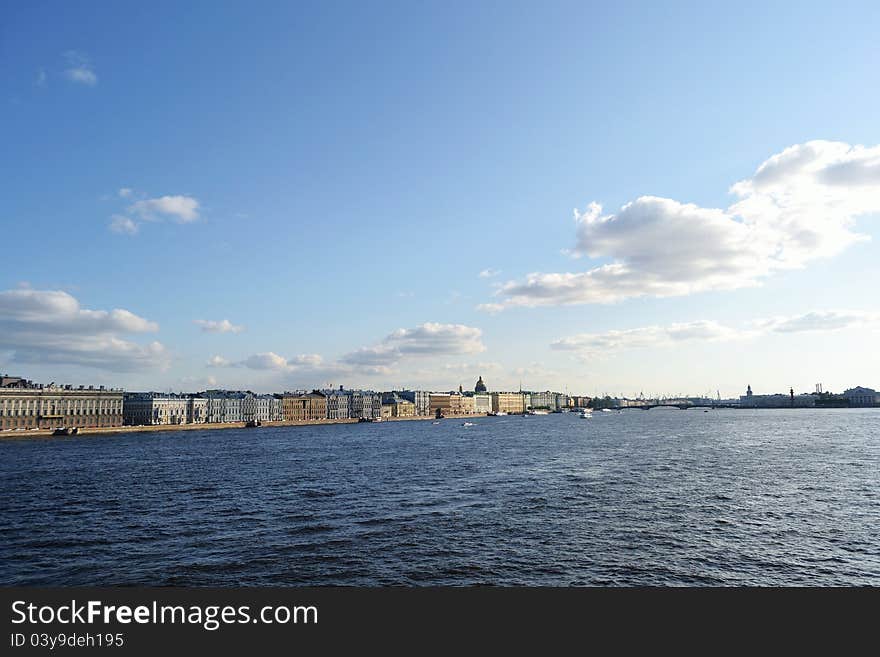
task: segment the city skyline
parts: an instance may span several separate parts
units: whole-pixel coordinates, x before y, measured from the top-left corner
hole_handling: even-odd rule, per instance
[[[873,3],[853,2],[831,8],[806,3],[795,16],[780,6],[762,6],[759,23],[746,11],[710,12],[697,3],[679,15],[659,7],[599,8],[572,3],[538,14],[534,7],[461,7],[458,18],[443,5],[366,8],[335,4],[271,7],[256,15],[243,6],[217,6],[203,24],[175,19],[198,10],[161,3],[154,8],[57,6],[50,26],[36,18],[50,5],[18,6],[3,29],[5,97],[0,115],[9,132],[0,162],[7,187],[3,216],[5,268],[0,278],[0,372],[46,382],[97,383],[134,390],[248,389],[261,392],[325,387],[454,389],[483,377],[494,390],[568,390],[573,394],[743,394],[747,384],[766,393],[880,386],[880,311],[873,283],[880,274],[880,129],[874,116],[880,89],[858,83],[870,78],[877,48],[868,20],[852,22],[852,15],[880,15]]]

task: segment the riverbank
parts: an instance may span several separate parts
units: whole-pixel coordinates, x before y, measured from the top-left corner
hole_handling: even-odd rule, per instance
[[[313,426],[343,424],[359,424],[359,420],[355,419],[321,419],[323,420],[263,422],[260,427],[249,427],[243,422],[169,425],[150,425],[107,427],[79,427],[76,435],[111,435],[127,433],[160,432],[237,429],[250,428],[256,429],[278,427]],[[53,435],[53,429],[29,429],[5,431],[0,432],[0,439],[11,439],[41,437],[67,437]],[[391,422],[437,420],[432,416],[417,416],[413,417],[383,418],[380,423]],[[445,416],[445,419],[470,419],[488,417],[484,415],[457,414]]]

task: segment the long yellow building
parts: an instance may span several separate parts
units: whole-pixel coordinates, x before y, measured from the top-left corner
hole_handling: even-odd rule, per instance
[[[41,385],[16,377],[0,377],[0,430],[19,429],[42,429],[82,427],[114,427],[123,425],[123,390],[98,387]]]
[[[524,393],[514,392],[491,392],[492,404],[492,408],[493,412],[502,412],[510,414],[522,413],[526,410]]]

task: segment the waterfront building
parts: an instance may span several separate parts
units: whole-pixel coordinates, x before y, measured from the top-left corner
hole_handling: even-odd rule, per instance
[[[405,399],[397,399],[394,403],[394,417],[415,417],[415,404]]]
[[[241,401],[241,413],[242,421],[247,422],[252,422],[256,421],[257,411],[257,398],[251,391],[242,393]]]
[[[476,393],[487,393],[487,388],[481,376],[480,376],[475,386],[474,391]]]
[[[281,399],[275,395],[269,394],[257,395],[249,391],[241,393],[242,421],[247,422],[270,422],[281,421],[283,417],[283,410]]]
[[[492,412],[502,412],[510,414],[522,413],[526,410],[525,401],[525,395],[521,392],[491,392],[492,404]]]
[[[193,395],[189,395],[187,399],[187,424],[199,424],[207,422],[207,399]]]
[[[475,414],[489,414],[492,410],[492,403],[491,396],[487,393],[476,393],[473,395],[474,411]]]
[[[59,385],[42,385],[17,377],[3,376],[0,380],[0,429],[26,429],[72,427],[114,427],[123,425],[123,391],[119,389],[108,389],[104,387]]]
[[[555,394],[549,391],[545,391],[543,392],[533,392],[529,393],[530,397],[528,408],[534,409],[555,410],[556,403],[555,400]]]
[[[226,403],[224,411],[224,422],[228,423],[243,422],[244,418],[243,410],[246,394],[241,392],[228,392],[226,399]]]
[[[556,412],[560,412],[564,410],[570,410],[572,407],[571,397],[563,393],[553,393],[553,410]]]
[[[123,421],[125,425],[131,426],[154,425],[175,425],[186,424],[191,411],[189,407],[189,396],[181,394],[153,392],[125,392],[124,396],[123,411]]]
[[[449,401],[448,410],[449,414],[462,415],[471,415],[475,413],[474,397],[469,395],[465,395],[461,393],[450,393],[448,397]]]
[[[582,409],[590,407],[591,398],[587,396],[572,396],[571,401],[574,408]]]
[[[389,405],[391,408],[391,417],[414,417],[416,414],[414,403],[404,398],[398,392],[386,392],[382,393],[382,406]]]
[[[413,403],[415,408],[415,414],[418,416],[428,416],[432,414],[431,408],[430,397],[431,393],[423,390],[400,390],[395,392],[399,397]]]
[[[350,412],[350,403],[351,395],[340,386],[339,389],[327,389],[320,391],[325,395],[327,407],[327,419],[348,419],[351,417]]]
[[[208,423],[232,423],[244,421],[245,399],[248,395],[253,396],[252,393],[245,393],[236,391],[216,390],[209,390],[198,395],[207,400],[206,407],[207,419]],[[252,405],[248,412],[254,413]]]
[[[318,391],[314,391],[310,393],[285,393],[282,398],[283,414],[285,421],[307,421],[322,420],[327,418],[327,411],[326,398],[324,394]]]
[[[872,389],[859,386],[844,391],[843,395],[850,407],[870,407],[880,403],[877,392]]]
[[[283,407],[281,397],[271,394],[264,394],[255,396],[256,402],[256,411],[255,420],[262,422],[277,422],[283,420]]]
[[[367,390],[350,390],[345,392],[349,395],[349,417],[355,419],[373,419],[381,417],[381,407],[382,403],[380,394],[376,392]]]
[[[816,396],[811,394],[805,394],[794,395],[793,391],[788,394],[779,393],[764,395],[755,395],[749,385],[746,394],[740,397],[740,406],[744,408],[787,408],[796,407],[800,408],[809,407],[814,407],[816,404]]]
[[[387,404],[383,403],[381,406],[381,419],[389,419],[393,417],[394,409],[394,404]]]
[[[430,415],[436,415],[438,411],[442,414],[450,414],[450,399],[451,395],[448,393],[430,393],[430,405],[429,407]]]

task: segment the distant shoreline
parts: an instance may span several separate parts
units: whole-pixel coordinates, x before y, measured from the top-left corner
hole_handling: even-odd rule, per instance
[[[76,435],[108,435],[151,432],[163,432],[230,429],[315,426],[362,423],[357,419],[323,419],[306,421],[265,421],[258,427],[248,427],[245,422],[131,426],[107,427],[79,427]],[[697,410],[729,411],[752,410],[762,411],[771,410],[854,410],[879,407],[740,407],[728,407],[680,409],[673,407],[658,406],[653,409],[644,409],[637,407],[611,408],[607,410],[616,411],[638,411],[662,409],[673,410]],[[54,429],[30,429],[21,431],[8,430],[0,432],[0,440],[42,437],[71,437],[69,436],[53,436]],[[433,416],[404,417],[382,418],[379,424],[387,422],[438,420]],[[445,415],[442,419],[477,419],[492,416],[479,414],[455,414]],[[598,413],[604,409],[592,409]],[[519,413],[510,414],[515,418]],[[373,424],[376,422],[365,422],[365,424]]]
[[[76,436],[87,435],[109,435],[133,433],[208,430],[240,429],[249,428],[254,429],[278,427],[318,426],[325,425],[348,424],[357,424],[362,423],[357,419],[323,419],[304,421],[265,421],[258,427],[248,427],[245,422],[156,425],[105,427],[79,427]],[[55,437],[64,438],[73,436],[53,436],[54,429],[29,429],[18,431],[6,431],[0,432],[0,440],[40,437]],[[416,416],[410,417],[383,418],[378,424],[389,422],[437,420],[432,416]],[[446,415],[443,419],[469,419],[489,417],[486,415],[462,414]],[[363,424],[374,424],[374,422],[366,422]]]

